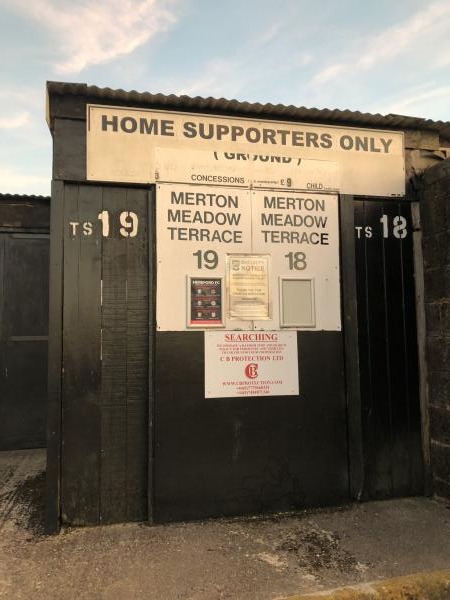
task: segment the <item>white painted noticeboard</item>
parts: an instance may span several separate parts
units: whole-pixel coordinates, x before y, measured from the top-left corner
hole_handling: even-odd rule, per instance
[[[337,195],[253,190],[238,188],[195,186],[184,184],[159,184],[156,195],[157,228],[157,330],[162,331],[182,331],[195,326],[209,327],[203,318],[203,311],[197,322],[192,316],[186,320],[187,308],[186,275],[196,280],[223,279],[223,320],[209,324],[227,329],[256,329],[275,330],[281,327],[306,327],[317,330],[338,331],[341,327],[338,201]],[[283,282],[289,279],[310,281],[314,293],[309,299],[313,313],[307,323],[283,317]],[[245,275],[242,269],[253,270],[253,275],[239,278],[234,275]],[[238,266],[236,272],[229,268],[232,264]]]
[[[198,184],[249,186],[249,180],[253,181],[253,187],[296,189],[312,191],[338,191],[345,194],[385,196],[403,196],[405,192],[404,141],[402,132],[307,124],[295,122],[270,121],[214,115],[193,114],[119,107],[87,105],[87,179],[93,181],[106,181],[140,183],[179,182]],[[192,153],[198,153],[202,156],[191,162]],[[180,153],[184,154],[183,160],[177,161]]]
[[[155,180],[161,183],[185,183],[207,185],[229,185],[240,187],[262,188],[327,192],[337,191],[341,190],[340,165],[337,161],[303,158],[277,154],[257,155],[248,153],[243,155],[243,160],[231,160],[228,153],[211,150],[189,150],[176,148],[158,147],[155,151]]]
[[[205,331],[205,398],[220,398],[225,397],[299,395],[299,388],[297,346],[297,332],[277,331],[240,331]]]
[[[158,331],[182,331],[186,329],[186,275],[200,279],[225,277],[226,257],[228,253],[251,253],[251,208],[250,191],[243,189],[235,189],[181,185],[158,185],[157,190],[157,327]],[[229,327],[244,328],[251,328],[251,322],[237,320]],[[227,328],[226,318],[223,324]]]

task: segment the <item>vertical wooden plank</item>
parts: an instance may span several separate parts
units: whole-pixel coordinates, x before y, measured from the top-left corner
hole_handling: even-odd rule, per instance
[[[103,210],[108,212],[110,219],[110,235],[103,242],[102,369],[102,448],[101,471],[101,510],[102,520],[108,522],[145,519],[147,515],[148,391],[148,299],[149,287],[147,218],[148,204],[148,191],[144,190],[113,187],[103,187]],[[138,216],[138,230],[136,236],[127,236],[127,231],[120,222],[121,216],[130,211]]]
[[[410,220],[404,222],[400,220],[400,203],[392,200],[383,203],[383,227],[384,263],[386,294],[387,351],[388,367],[389,405],[385,407],[388,412],[386,419],[390,427],[392,466],[392,496],[408,495],[410,483],[410,468],[408,434],[408,386],[406,366],[406,325],[404,317],[404,309],[405,303],[402,268],[402,246],[406,239],[402,236],[411,236]]]
[[[370,361],[368,288],[367,283],[367,243],[371,243],[366,236],[366,218],[365,209],[366,203],[362,201],[355,201],[355,229],[356,233],[355,246],[355,265],[357,281],[358,337],[361,407],[363,446],[364,477],[363,490],[363,499],[371,498],[372,482],[372,477],[374,469],[374,459],[375,455],[374,446],[374,431],[371,420],[373,412],[372,407],[373,402]]]
[[[154,490],[155,470],[154,466],[155,444],[154,426],[155,410],[155,354],[156,332],[156,269],[155,265],[156,255],[156,186],[153,186],[148,192],[147,198],[148,214],[147,224],[148,228],[148,250],[149,256],[148,267],[149,329],[148,341],[149,345],[148,354],[148,442],[147,494],[147,508],[148,522],[154,523]]]
[[[102,209],[108,213],[110,230],[108,237],[103,239],[102,264],[102,382],[101,401],[102,405],[101,430],[101,488],[100,509],[102,522],[117,522],[126,520],[127,488],[127,381],[127,338],[126,334],[127,310],[127,240],[119,234],[119,216],[126,207],[126,188],[105,187],[103,189],[103,204]]]
[[[0,407],[1,405],[1,399],[5,397],[6,387],[6,374],[5,370],[6,356],[6,340],[4,320],[4,312],[5,294],[4,271],[6,243],[6,236],[0,233]]]
[[[372,425],[375,434],[374,439],[375,462],[372,494],[374,498],[383,498],[391,496],[392,485],[391,429],[389,375],[388,339],[386,305],[386,287],[384,263],[384,248],[383,239],[380,229],[380,220],[382,216],[382,203],[366,202],[366,219],[372,226],[375,235],[366,243],[369,320],[369,337],[371,361],[372,403],[373,416]]]
[[[409,458],[409,494],[422,494],[424,490],[424,468],[422,446],[422,433],[418,352],[417,343],[416,297],[414,263],[413,230],[411,207],[410,203],[401,203],[400,208],[400,214],[406,219],[409,235],[402,240],[401,255],[404,304],[405,337],[404,341],[405,363],[405,378],[407,427],[405,431],[405,443],[407,447]]]
[[[148,207],[149,195],[147,189],[127,189],[127,211],[133,211],[138,217],[139,223],[137,236],[127,238],[128,249],[127,256],[127,427],[127,501],[128,505],[127,514],[128,520],[145,520],[148,515],[147,497],[148,477],[148,394],[149,336],[149,258]]]
[[[358,328],[356,274],[355,241],[355,205],[353,196],[340,196],[341,262],[343,319],[346,382],[349,456],[349,475],[350,497],[354,499],[360,499],[362,495],[364,476],[362,436],[361,405],[358,338]]]
[[[389,405],[388,367],[386,348],[387,333],[386,326],[384,264],[384,251],[380,220],[382,213],[382,205],[375,201],[366,200],[358,203],[355,213],[355,223],[361,233],[356,242],[356,256],[358,287],[357,295],[359,326],[360,384],[362,403],[365,478],[364,498],[379,498],[389,496],[391,488],[390,433],[390,422],[385,421]]]
[[[5,241],[6,235],[0,235],[0,341],[3,341],[3,314],[4,308],[3,310],[4,300],[4,269],[5,247]]]
[[[419,388],[422,431],[421,439],[422,443],[422,453],[424,469],[424,493],[431,496],[432,485],[431,480],[430,451],[430,444],[429,401],[427,379],[428,375],[426,358],[425,354],[426,344],[425,288],[424,281],[424,260],[422,248],[422,235],[420,219],[420,211],[418,202],[414,202],[411,207],[412,214],[413,236],[414,268],[414,274],[416,305],[417,339],[419,374]]]
[[[63,276],[64,196],[64,186],[62,182],[52,181],[52,192],[50,228],[50,261],[49,284],[49,337],[48,360],[48,398],[47,421],[47,456],[46,479],[45,525],[47,533],[55,533],[59,530],[60,518],[60,499],[61,439],[61,396],[62,374],[62,316],[63,294]]]
[[[101,331],[100,302],[101,262],[101,243],[97,232],[90,236],[84,234],[80,224],[74,236],[71,223],[97,222],[97,216],[101,209],[101,188],[97,186],[80,186],[66,184],[65,189],[64,249],[64,287],[63,342],[64,367],[62,424],[63,428],[62,481],[62,520],[74,524],[99,523],[100,438],[101,432],[100,409],[101,366],[100,361]]]

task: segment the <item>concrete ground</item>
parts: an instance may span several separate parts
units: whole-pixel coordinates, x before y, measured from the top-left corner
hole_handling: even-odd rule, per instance
[[[226,519],[150,527],[144,524],[130,524],[78,529],[64,529],[59,536],[48,537],[43,534],[42,520],[45,455],[43,451],[0,452],[0,598],[22,599],[157,600],[272,600],[321,591],[351,584],[363,584],[420,572],[450,568],[450,506],[425,498],[414,498],[352,505],[337,509],[255,518]]]

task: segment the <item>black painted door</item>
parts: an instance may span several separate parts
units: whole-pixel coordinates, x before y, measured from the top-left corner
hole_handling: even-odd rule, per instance
[[[64,184],[53,197],[54,206],[63,212],[63,287],[64,291],[62,345],[64,368],[62,386],[61,515],[64,522],[77,525],[142,520],[147,519],[149,396],[149,335],[152,310],[149,288],[151,260],[148,222],[152,204],[148,189],[90,185]]]
[[[417,351],[412,221],[410,204],[392,199],[355,201],[355,234],[358,323],[364,466],[364,497],[370,500],[423,493],[423,468],[421,444],[421,424]]]
[[[0,359],[1,364],[0,383],[0,450],[6,450],[45,447],[46,436],[47,377],[48,313],[49,239],[49,235],[25,234],[0,234],[0,326],[1,330]]]

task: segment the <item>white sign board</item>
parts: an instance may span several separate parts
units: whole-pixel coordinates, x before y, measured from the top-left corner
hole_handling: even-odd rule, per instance
[[[341,190],[339,163],[326,160],[306,159],[298,157],[281,156],[276,154],[261,155],[243,154],[239,160],[230,160],[229,153],[210,150],[188,152],[184,149],[164,148],[156,148],[155,159],[155,178],[159,183],[174,182],[209,185],[230,185],[243,187],[300,190],[325,192]]]
[[[295,332],[273,331],[257,332],[205,331],[205,398],[214,398],[248,396],[260,396],[299,395],[297,346],[297,337]]]
[[[341,299],[340,290],[338,197],[334,195],[307,194],[257,190],[251,192],[252,210],[252,253],[271,254],[271,269],[278,281],[273,281],[272,308],[273,320],[255,322],[255,328],[276,329],[280,327],[280,297],[276,288],[283,278],[313,279],[314,283],[314,301],[315,323],[311,329],[334,331],[341,329]]]
[[[338,189],[346,194],[382,196],[403,196],[405,192],[404,146],[403,133],[399,132],[305,124],[279,121],[261,121],[250,119],[93,105],[87,105],[87,180],[140,183],[154,183],[159,181],[159,169],[164,180],[207,184],[244,185],[249,179],[261,181],[257,186],[272,188],[280,187],[321,191]],[[187,155],[191,152],[206,152],[204,161],[190,173],[189,159],[181,161],[178,172],[177,156],[181,150]],[[174,158],[170,163],[170,151],[175,151]],[[338,167],[332,165],[324,166],[324,162],[335,163]],[[308,185],[326,185],[326,187],[308,187]],[[313,161],[323,161],[320,167]],[[211,168],[212,163],[217,163],[217,167]]]
[[[157,201],[157,329],[165,331],[184,331],[187,325],[186,319],[187,309],[186,276],[203,278],[216,277],[225,277],[226,261],[227,254],[250,253],[252,244],[250,191],[242,189],[180,185],[158,185],[156,197]],[[234,321],[231,327],[247,329],[253,327],[251,321]]]
[[[224,278],[225,298],[223,327],[227,329],[258,329],[275,330],[280,328],[280,289],[282,279],[313,280],[314,298],[314,314],[309,328],[320,330],[341,330],[339,262],[338,200],[336,195],[307,194],[230,188],[162,184],[157,186],[157,329],[165,331],[182,331],[191,325],[186,321],[187,306],[186,277],[207,278]],[[255,261],[253,268],[262,267],[260,280],[252,292],[250,279],[240,278],[241,286],[226,266],[236,263],[240,274],[252,267],[248,262]]]

